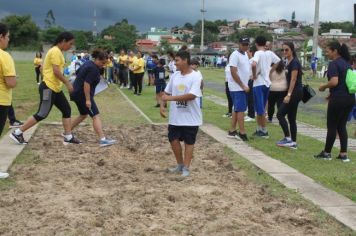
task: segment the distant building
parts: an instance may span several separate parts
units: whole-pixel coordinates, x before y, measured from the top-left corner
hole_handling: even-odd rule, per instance
[[[331,39],[350,39],[352,35],[352,33],[343,33],[341,29],[330,29],[330,32],[326,33],[322,33],[322,38]]]
[[[164,36],[171,36],[171,32],[167,30],[160,29],[153,27],[152,27],[150,31],[147,34],[147,35],[146,39],[159,42],[160,40],[161,42],[161,37]]]
[[[157,52],[158,50],[157,48],[158,42],[147,39],[139,39],[137,40],[136,41],[136,46],[138,50],[144,53],[150,53]]]
[[[235,34],[235,31],[232,25],[232,27],[230,26],[220,26],[218,27],[219,29],[219,38],[222,38],[227,37],[233,34],[234,32]]]

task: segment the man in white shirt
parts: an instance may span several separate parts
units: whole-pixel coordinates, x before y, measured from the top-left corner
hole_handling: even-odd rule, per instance
[[[266,40],[264,36],[259,36],[255,39],[257,50],[251,60],[252,62],[252,75],[254,82],[253,86],[254,102],[255,110],[257,114],[256,120],[257,122],[257,128],[254,136],[269,138],[269,135],[266,126],[265,109],[267,102],[269,92],[269,88],[271,84],[270,78],[271,66],[275,68],[280,60],[280,59],[276,54],[269,50],[266,51]]]
[[[239,43],[239,50],[235,50],[230,56],[229,63],[231,75],[228,79],[228,85],[233,103],[234,112],[232,113],[231,126],[229,131],[227,137],[232,138],[239,138],[244,141],[248,141],[244,125],[244,113],[247,109],[247,94],[249,90],[248,82],[250,77],[250,63],[249,58],[247,52],[249,44],[249,38],[240,38]],[[239,133],[235,130],[238,123],[239,129]]]
[[[190,54],[186,51],[180,51],[176,54],[175,59],[177,70],[172,76],[165,90],[165,95],[162,96],[162,101],[160,109],[160,113],[162,117],[166,117],[165,112],[165,106],[167,101],[171,101],[169,115],[168,137],[178,165],[174,168],[168,170],[171,172],[181,172],[183,177],[187,177],[190,173],[189,168],[193,155],[193,151],[197,133],[200,125],[202,125],[202,116],[199,99],[202,96],[201,87],[202,78],[200,73],[193,71],[190,65]],[[185,145],[184,158],[180,141],[184,141]]]

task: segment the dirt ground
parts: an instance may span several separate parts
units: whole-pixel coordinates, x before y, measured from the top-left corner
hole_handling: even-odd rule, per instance
[[[223,151],[223,146],[203,133],[199,133],[190,177],[185,179],[176,174],[167,173],[167,167],[172,167],[175,163],[166,135],[166,127],[146,125],[137,127],[111,127],[107,132],[110,136],[118,139],[118,145],[105,148],[98,147],[95,136],[90,126],[80,127],[76,134],[85,144],[64,146],[60,137],[61,127],[55,126],[45,126],[41,127],[26,148],[22,156],[11,170],[14,186],[3,189],[0,195],[0,235],[340,235],[344,228],[332,220],[317,220],[318,214],[302,207],[271,196],[260,186],[251,183],[242,171],[234,167]]]

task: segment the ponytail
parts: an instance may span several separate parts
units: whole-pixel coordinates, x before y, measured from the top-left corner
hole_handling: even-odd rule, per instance
[[[0,35],[4,36],[4,38],[9,31],[8,27],[4,24],[2,23],[0,23]]]
[[[351,60],[351,57],[349,51],[349,50],[346,44],[341,44],[337,41],[335,40],[330,42],[329,42],[327,46],[329,49],[333,51],[337,50],[338,54],[345,60],[348,62],[352,61]]]

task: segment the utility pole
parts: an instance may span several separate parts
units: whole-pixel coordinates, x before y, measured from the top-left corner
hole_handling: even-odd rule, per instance
[[[205,0],[202,0],[202,7],[200,11],[201,11],[202,20],[200,21],[202,21],[201,24],[201,40],[200,51],[202,52],[204,49],[204,16],[206,11],[205,8]]]
[[[314,24],[313,41],[313,46],[312,53],[315,55],[313,56],[317,56],[318,40],[319,22],[319,10],[320,0],[315,0],[315,7]]]
[[[96,38],[98,36],[97,23],[97,15],[96,4],[95,0],[94,1],[94,7],[93,22],[93,33],[92,31],[93,38]]]

